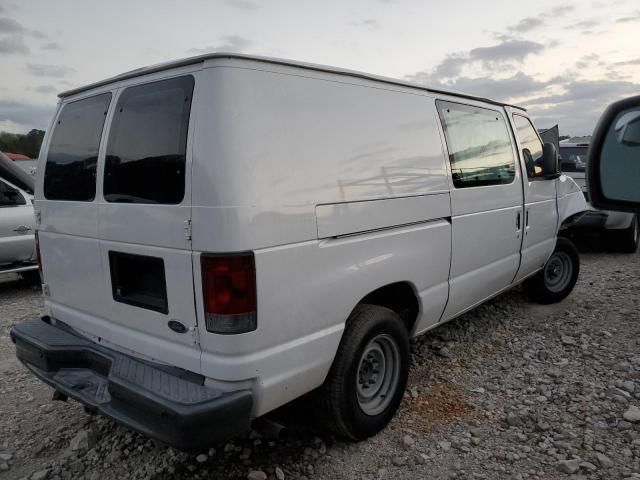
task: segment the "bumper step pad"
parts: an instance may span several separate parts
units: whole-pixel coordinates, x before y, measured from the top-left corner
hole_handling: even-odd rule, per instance
[[[11,337],[15,344],[18,358],[38,377],[65,395],[137,431],[183,450],[188,450],[207,447],[213,442],[227,439],[249,430],[253,395],[247,390],[227,393],[204,386],[204,377],[178,368],[150,363],[136,359],[100,345],[78,335],[62,324],[51,325],[46,318],[25,321],[11,329]]]

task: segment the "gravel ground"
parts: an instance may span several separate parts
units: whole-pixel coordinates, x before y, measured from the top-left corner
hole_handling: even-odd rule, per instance
[[[102,418],[88,416],[76,402],[51,402],[52,390],[38,381],[16,361],[8,333],[14,323],[38,314],[43,306],[38,292],[13,278],[0,283],[0,478],[46,479],[229,478],[247,479],[416,479],[613,479],[640,478],[640,295],[640,254],[582,253],[582,271],[574,293],[560,305],[542,306],[528,303],[518,288],[423,336],[412,344],[413,363],[407,394],[398,414],[384,431],[370,440],[353,445],[333,438],[309,420],[312,405],[304,399],[274,413],[273,418],[286,424],[286,436],[277,439],[254,432],[244,438],[213,446],[209,451],[189,455],[160,445]]]

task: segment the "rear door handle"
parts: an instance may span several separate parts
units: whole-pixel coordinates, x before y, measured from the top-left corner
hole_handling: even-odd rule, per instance
[[[518,233],[521,229],[521,212],[519,212],[517,213],[516,226],[516,230]]]
[[[25,233],[31,230],[31,228],[25,225],[21,225],[12,231],[19,233]]]

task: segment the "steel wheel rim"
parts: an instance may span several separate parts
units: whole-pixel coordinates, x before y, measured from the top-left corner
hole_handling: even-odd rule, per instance
[[[546,264],[544,270],[545,285],[550,292],[557,293],[563,291],[570,283],[573,271],[573,264],[569,255],[564,252],[555,252],[550,258]]]
[[[357,399],[360,409],[367,415],[372,416],[380,414],[392,401],[400,379],[400,354],[396,341],[390,335],[382,334],[375,337],[367,344],[359,361],[356,382]]]

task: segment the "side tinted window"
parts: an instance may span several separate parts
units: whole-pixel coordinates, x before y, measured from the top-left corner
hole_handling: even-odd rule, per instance
[[[528,118],[517,114],[513,116],[518,138],[522,149],[522,154],[526,165],[527,175],[529,179],[543,175],[542,160],[543,154],[543,145],[535,129]]]
[[[23,195],[15,188],[1,180],[0,181],[0,207],[9,207],[14,206],[25,205],[26,201]]]
[[[177,204],[183,200],[185,188],[185,166],[187,135],[194,81],[191,75],[127,88],[119,97],[111,127],[107,149],[104,182],[104,197],[109,202]]]
[[[510,137],[505,120],[500,113],[492,110],[450,102],[438,101],[437,105],[445,134],[454,185],[458,188],[505,184],[511,183],[515,176],[515,160]]]
[[[44,179],[44,197],[51,200],[91,201],[95,198],[96,184],[96,165],[101,136],[107,111],[111,100],[111,93],[106,93],[64,105],[54,128],[47,156]]]

